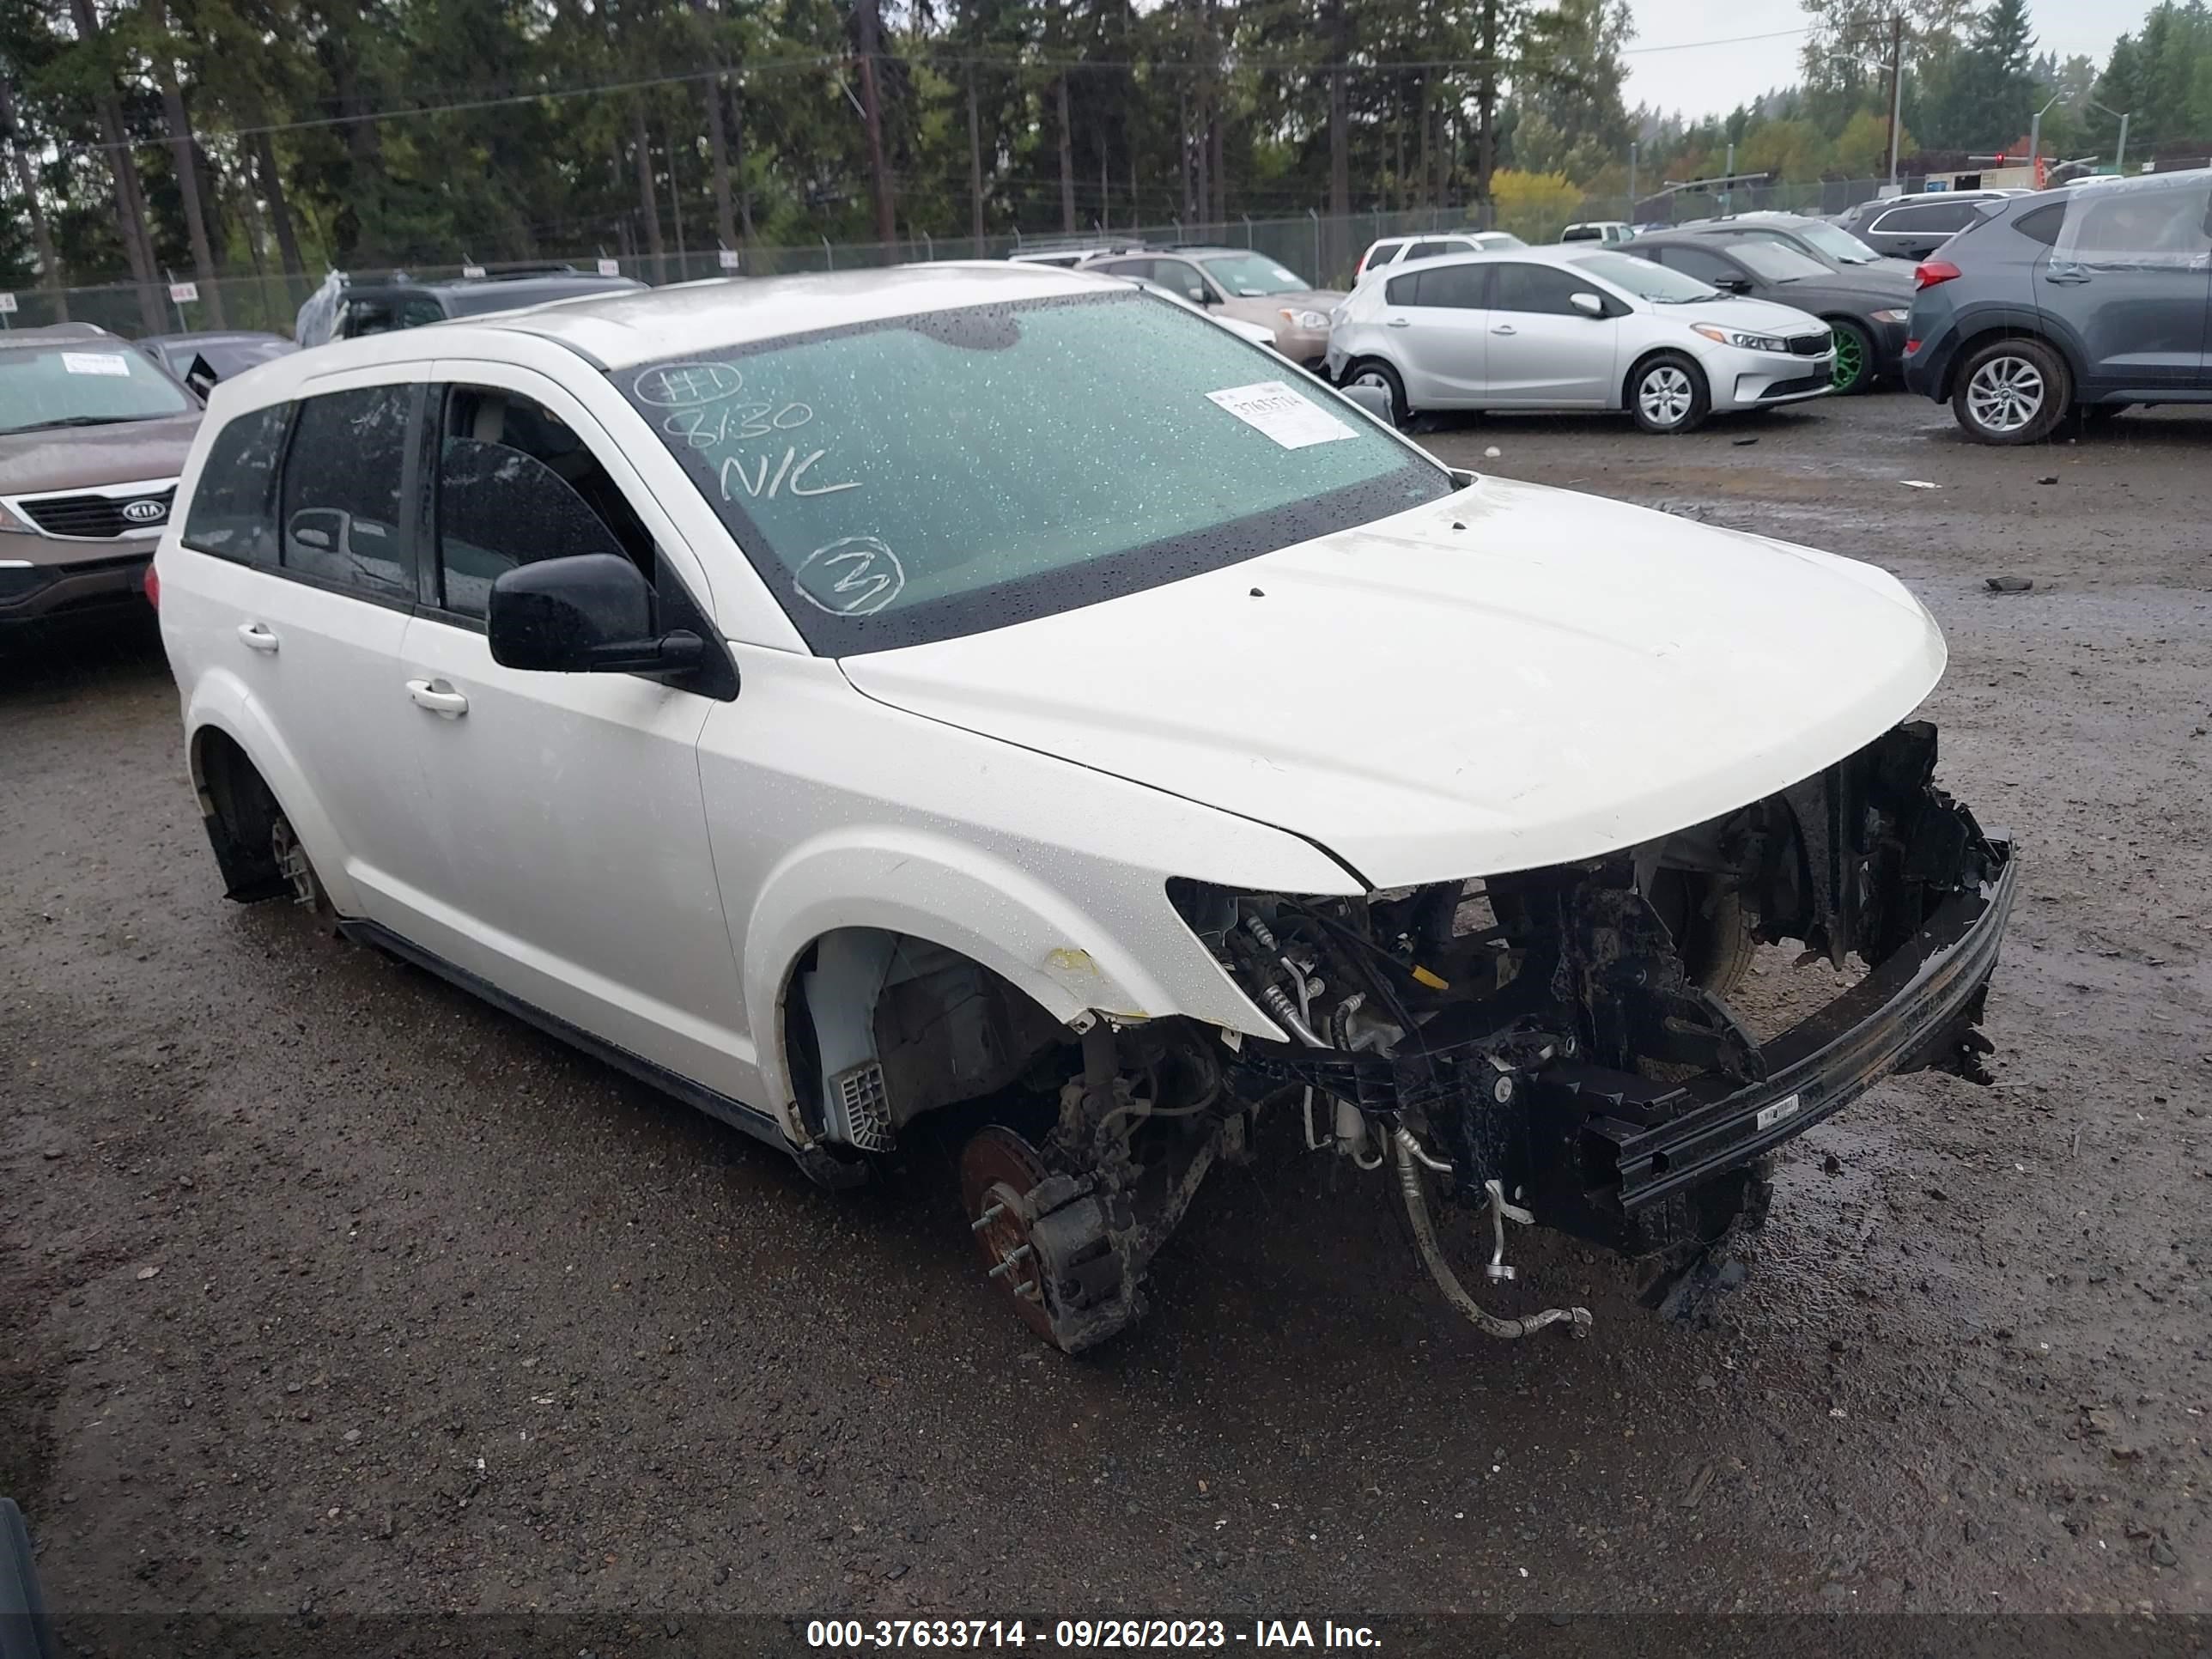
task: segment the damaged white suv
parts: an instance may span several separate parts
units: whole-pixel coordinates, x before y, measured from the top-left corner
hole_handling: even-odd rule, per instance
[[[1217,1160],[1247,1156],[1257,1125],[1376,1167],[1447,1296],[1501,1335],[1583,1315],[1495,1319],[1460,1287],[1435,1247],[1431,1195],[1447,1192],[1486,1228],[1530,1218],[1678,1268],[1762,1202],[1761,1157],[1897,1070],[1971,1064],[2014,879],[2009,849],[1932,786],[1934,732],[1908,721],[1944,665],[1937,629],[1896,580],[1865,565],[1593,499],[1451,472],[1324,386],[1187,311],[1093,275],[994,264],[714,284],[593,298],[318,348],[217,388],[155,562],[160,618],[183,696],[191,773],[229,894],[326,906],[346,934],[425,966],[782,1148],[833,1184],[897,1157],[927,1115],[963,1102],[963,1194],[989,1283],[1038,1334],[1073,1352],[1132,1322],[1147,1266]],[[1754,1036],[1727,1001],[1757,941],[1788,939],[1867,969],[1838,999],[1781,1035]]]

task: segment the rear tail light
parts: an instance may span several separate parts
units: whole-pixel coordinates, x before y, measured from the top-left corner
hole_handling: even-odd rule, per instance
[[[143,580],[143,588],[149,605],[158,610],[159,603],[160,584],[157,572],[153,564],[149,562]]]
[[[1917,291],[1960,277],[1962,271],[1954,264],[1947,260],[1931,259],[1919,264],[1916,269],[1914,279]]]

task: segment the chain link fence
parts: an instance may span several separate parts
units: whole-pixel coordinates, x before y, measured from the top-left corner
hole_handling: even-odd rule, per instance
[[[1359,257],[1380,237],[1455,229],[1504,229],[1533,244],[1553,241],[1570,222],[1620,220],[1638,224],[1680,222],[1715,214],[1777,209],[1831,216],[1881,192],[1880,180],[1858,179],[1743,187],[1725,193],[1680,191],[1642,197],[1580,197],[1558,190],[1527,202],[1512,196],[1492,208],[1445,206],[1330,216],[1322,214],[1098,228],[1073,235],[934,238],[927,234],[894,242],[751,245],[738,252],[733,270],[718,248],[674,251],[611,261],[618,273],[654,285],[733,276],[760,276],[958,259],[1002,259],[1017,253],[1068,246],[1204,244],[1254,248],[1324,288],[1347,288]],[[125,337],[212,329],[218,306],[224,327],[291,334],[297,311],[322,278],[265,269],[197,284],[198,300],[174,302],[167,285],[125,283],[16,292],[17,311],[0,322],[25,328],[67,320],[90,323]],[[348,275],[359,283],[398,278],[425,283],[459,279],[471,269],[457,263],[354,269]],[[590,272],[601,267],[600,254],[548,255],[540,262]]]

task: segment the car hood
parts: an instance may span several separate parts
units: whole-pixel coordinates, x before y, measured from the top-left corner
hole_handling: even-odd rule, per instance
[[[181,472],[202,413],[196,410],[181,416],[100,426],[64,428],[0,434],[0,495],[35,494],[176,477]]]
[[[1803,309],[1827,306],[1863,308],[1910,305],[1915,289],[1911,266],[1900,271],[1864,266],[1827,271],[1819,277],[1806,277],[1773,286],[1766,291],[1776,302]]]
[[[1315,289],[1286,294],[1245,297],[1231,296],[1219,307],[1231,316],[1273,326],[1280,321],[1279,313],[1285,309],[1317,311],[1325,316],[1346,296],[1345,291]]]
[[[1785,336],[1826,328],[1826,325],[1808,311],[1766,300],[1743,296],[1724,296],[1715,299],[1655,307],[1656,315],[1690,323],[1707,321],[1752,331],[1778,331]]]
[[[1439,502],[1139,593],[987,633],[844,659],[842,669],[860,692],[904,710],[1086,765],[1291,831],[1324,846],[1376,887],[1524,870],[1601,854],[1703,822],[1800,781],[1853,752],[1911,713],[1941,677],[1946,649],[1933,620],[1895,580],[1869,565],[1574,493],[1486,478]]]

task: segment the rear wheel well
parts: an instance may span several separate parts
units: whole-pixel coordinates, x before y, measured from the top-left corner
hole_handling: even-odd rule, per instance
[[[785,983],[780,1031],[798,1115],[811,1134],[865,1152],[889,1152],[902,1126],[931,1111],[1006,1090],[1070,1037],[1062,1024],[1001,975],[963,954],[918,935],[870,927],[848,927],[821,934],[798,956]]]
[[[210,726],[196,733],[190,750],[191,771],[209,837],[230,898],[245,903],[286,895],[292,887],[279,862],[273,833],[284,815],[274,794],[242,747],[226,733]]]
[[[1939,389],[1938,400],[1948,400],[1954,392],[1961,368],[1983,347],[1996,340],[2025,340],[2037,342],[2056,354],[2067,370],[2077,398],[2081,380],[2081,367],[2061,341],[2040,329],[2006,323],[1989,325],[1962,338],[1948,362]]]

